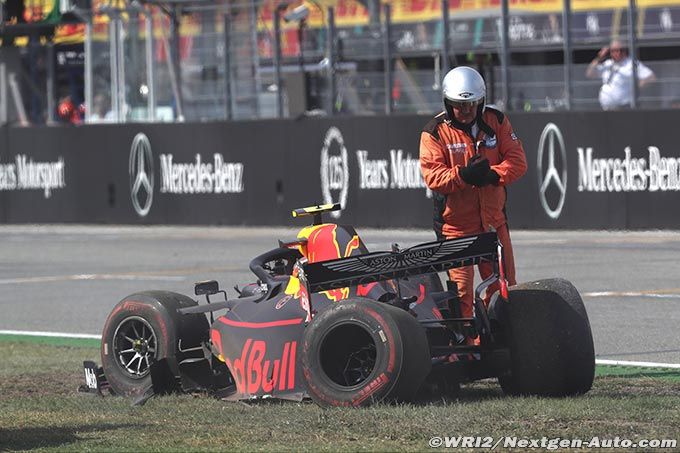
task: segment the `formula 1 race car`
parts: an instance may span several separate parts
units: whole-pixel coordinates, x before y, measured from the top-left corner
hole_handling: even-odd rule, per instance
[[[361,406],[380,401],[411,401],[425,392],[451,393],[457,390],[460,383],[497,376],[504,393],[557,396],[583,394],[591,388],[595,366],[593,340],[585,308],[577,290],[565,279],[549,279],[508,287],[503,276],[502,248],[494,232],[453,239],[424,243],[402,250],[395,244],[391,251],[370,253],[353,227],[322,222],[322,213],[340,209],[338,204],[296,209],[292,216],[314,216],[313,225],[303,228],[294,241],[283,243],[249,262],[257,281],[243,287],[238,298],[228,299],[215,280],[196,283],[195,295],[204,295],[208,304],[200,304],[189,296],[163,291],[145,291],[126,297],[116,305],[108,317],[103,330],[101,352],[102,368],[91,362],[85,362],[87,389],[101,393],[108,389],[112,393],[134,397],[139,404],[156,393],[204,391],[224,399],[249,400],[269,397],[299,400],[308,397],[323,406]],[[456,285],[449,281],[444,289],[437,273],[453,268],[478,264],[484,261],[493,262],[494,274],[476,287],[473,317],[462,318]],[[487,305],[481,295],[494,283],[500,287]]]

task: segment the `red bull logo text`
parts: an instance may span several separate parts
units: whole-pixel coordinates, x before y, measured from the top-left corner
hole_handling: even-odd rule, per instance
[[[293,390],[295,386],[295,370],[297,341],[285,342],[281,357],[274,360],[266,359],[267,345],[265,341],[248,339],[243,348],[240,356],[231,360],[227,357],[225,361],[231,372],[236,384],[238,392],[242,394],[256,395],[261,393],[268,394],[276,390],[280,391]]]

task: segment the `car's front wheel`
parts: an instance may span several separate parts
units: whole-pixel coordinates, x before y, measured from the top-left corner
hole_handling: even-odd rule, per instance
[[[195,301],[181,294],[162,291],[147,291],[128,296],[117,304],[107,318],[102,335],[101,358],[104,371],[108,381],[115,393],[126,396],[137,396],[143,394],[151,385],[151,366],[156,360],[167,359],[170,370],[174,375],[178,375],[177,357],[180,340],[184,349],[200,345],[203,340],[207,339],[209,328],[206,318],[203,314],[181,315],[176,309],[197,305]]]

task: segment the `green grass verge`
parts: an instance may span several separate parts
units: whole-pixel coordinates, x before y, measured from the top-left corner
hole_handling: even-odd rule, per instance
[[[680,382],[680,369],[671,369],[644,367],[621,366],[601,365],[596,366],[596,377],[624,377],[633,378],[638,377],[655,378],[673,381]]]
[[[635,440],[646,438],[679,439],[680,433],[680,385],[677,374],[652,376],[640,372],[628,374],[619,367],[598,367],[598,376],[591,392],[579,398],[511,398],[503,396],[494,380],[465,385],[458,400],[424,405],[379,405],[366,409],[322,409],[311,403],[271,402],[251,404],[224,402],[205,396],[184,395],[154,398],[143,407],[131,407],[128,400],[116,397],[103,398],[75,393],[83,380],[81,366],[83,360],[98,360],[99,349],[85,344],[58,345],[25,341],[0,341],[0,450],[93,451],[293,451],[428,450],[428,440],[434,436],[517,436],[525,438],[612,438],[617,437]]]
[[[100,344],[100,339],[78,338],[54,337],[40,336],[9,334],[0,334],[0,342],[27,342],[37,344],[43,344],[59,346],[91,347],[99,348]]]

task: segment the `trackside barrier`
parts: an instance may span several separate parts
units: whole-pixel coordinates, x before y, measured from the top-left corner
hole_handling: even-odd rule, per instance
[[[291,208],[319,203],[341,202],[346,209],[331,220],[373,227],[430,227],[432,215],[431,195],[423,183],[418,164],[419,133],[429,116],[375,116],[180,124],[137,124],[72,127],[0,128],[0,223],[56,222],[61,223],[289,225]],[[518,113],[512,115],[514,130],[525,146],[529,169],[522,179],[508,188],[508,212],[511,228],[550,228],[615,229],[678,228],[680,212],[676,207],[680,191],[680,151],[675,130],[680,119],[680,110],[650,112]]]

